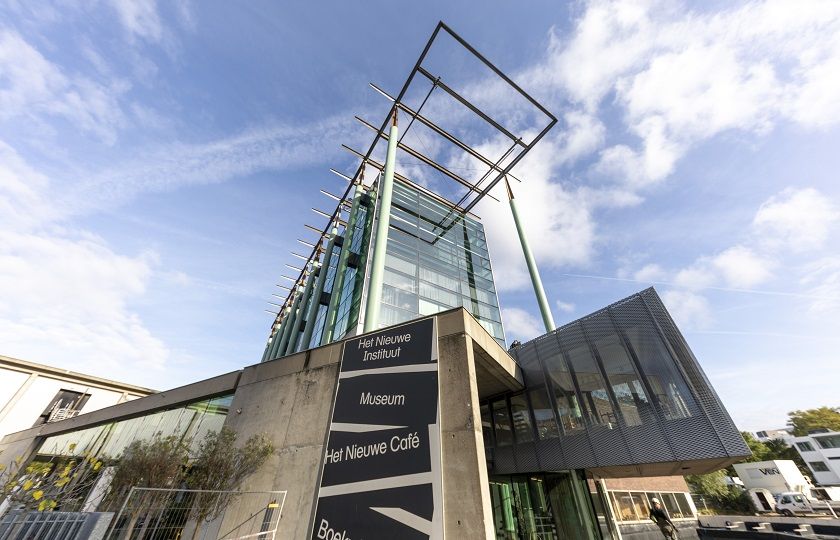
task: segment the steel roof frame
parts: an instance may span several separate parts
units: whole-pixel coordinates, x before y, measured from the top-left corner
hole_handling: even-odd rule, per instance
[[[273,325],[279,322],[286,307],[291,305],[296,289],[303,286],[309,264],[318,260],[323,240],[335,225],[344,222],[341,218],[341,212],[346,205],[352,189],[361,183],[366,163],[380,170],[385,166],[371,157],[379,142],[388,140],[386,129],[397,109],[407,113],[411,120],[401,136],[398,148],[467,189],[466,194],[456,203],[447,200],[452,206],[452,212],[467,214],[485,195],[497,200],[488,193],[506,176],[519,180],[510,174],[511,170],[545,135],[558,122],[556,117],[441,20],[435,28],[396,97],[392,96],[373,83],[369,85],[392,103],[379,129],[359,117],[355,118],[375,133],[373,140],[364,155],[346,145],[341,146],[361,159],[353,176],[345,175],[334,169],[329,170],[348,181],[348,185],[341,197],[328,193],[324,194],[339,201],[331,215],[317,211],[329,219],[322,230],[308,224],[305,226],[320,235],[281,308],[277,311]],[[441,31],[447,34],[547,118],[548,122],[527,144],[444,82],[423,67],[423,63]],[[497,160],[491,160],[420,113],[433,91],[438,88],[510,140],[512,144]],[[471,182],[428,157],[400,142],[416,120],[472,157],[480,161],[489,168],[477,181]],[[433,85],[416,111],[402,101],[418,73]],[[458,221],[457,217],[447,224],[440,223],[441,229],[448,230]],[[520,150],[505,166],[501,165],[518,146]],[[403,175],[397,174],[397,179],[415,184]],[[495,175],[487,185],[482,185],[495,171]]]

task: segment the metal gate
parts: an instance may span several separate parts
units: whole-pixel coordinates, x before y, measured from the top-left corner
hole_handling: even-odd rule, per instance
[[[132,488],[113,522],[108,539],[119,540],[239,540],[245,539],[264,540],[274,540],[287,491],[234,491],[146,488]]]

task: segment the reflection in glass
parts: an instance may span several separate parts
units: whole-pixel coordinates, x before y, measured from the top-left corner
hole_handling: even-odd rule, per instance
[[[492,403],[492,409],[495,432],[495,440],[497,446],[502,446],[511,445],[513,442],[512,430],[506,400],[499,400]]]
[[[526,399],[524,393],[521,393],[510,396],[511,415],[515,433],[516,441],[519,443],[533,441],[533,437],[532,424]]]
[[[595,341],[594,345],[599,355],[626,425],[633,426],[643,423],[639,411],[649,405],[648,398],[638,375],[618,336],[614,334],[610,334]]]
[[[601,424],[611,428],[616,422],[616,416],[611,403],[601,374],[588,346],[584,344],[568,350],[568,355],[572,369],[574,370],[578,388],[583,398],[584,410],[589,422],[593,425]]]

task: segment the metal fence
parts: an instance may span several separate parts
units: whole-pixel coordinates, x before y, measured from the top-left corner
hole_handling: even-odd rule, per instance
[[[131,489],[114,521],[108,538],[114,540],[241,540],[245,539],[264,540],[274,540],[286,495],[286,491],[233,491],[145,488],[136,488]]]

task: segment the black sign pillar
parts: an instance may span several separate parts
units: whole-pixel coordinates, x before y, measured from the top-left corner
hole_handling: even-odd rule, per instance
[[[311,539],[322,540],[443,539],[437,347],[435,320],[430,318],[345,341],[328,442],[325,449],[319,493]]]

